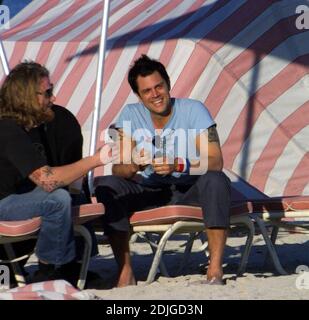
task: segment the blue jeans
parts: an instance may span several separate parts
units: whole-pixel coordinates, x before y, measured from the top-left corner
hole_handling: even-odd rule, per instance
[[[75,248],[73,228],[71,213],[71,198],[68,192],[63,189],[58,189],[50,193],[46,192],[40,187],[36,187],[33,191],[22,194],[13,194],[1,200],[0,201],[0,220],[8,221],[13,220],[24,220],[41,216],[41,225],[36,246],[36,254],[39,260],[52,264],[59,265],[65,264],[73,260],[75,256]]]
[[[168,205],[187,205],[198,206],[202,208],[204,221],[207,228],[228,228],[230,218],[229,213],[231,197],[230,180],[223,172],[209,171],[201,176],[195,176],[195,183],[188,185],[163,185],[156,187],[151,187],[142,185],[134,181],[115,176],[109,176],[101,177],[95,190],[95,192],[98,202],[102,202],[105,207],[105,213],[102,217],[104,232],[109,235],[116,231],[120,231],[129,232],[130,228],[129,219],[133,212]]]

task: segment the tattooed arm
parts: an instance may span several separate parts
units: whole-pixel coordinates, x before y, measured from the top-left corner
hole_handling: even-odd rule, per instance
[[[113,160],[113,158],[104,157],[101,152],[101,159],[100,157],[100,153],[104,147],[108,151],[109,146],[105,145],[102,149],[92,156],[86,157],[76,162],[71,164],[58,167],[54,167],[44,166],[37,169],[29,175],[29,178],[37,185],[43,188],[45,191],[50,192],[58,188],[68,185],[74,181],[85,175],[87,172],[97,167],[107,163]]]
[[[100,165],[93,157],[87,157],[75,163],[59,167],[54,167],[44,166],[36,170],[28,176],[36,184],[44,189],[45,191],[50,192],[58,188],[68,185],[74,181],[85,175],[88,171]]]
[[[215,124],[214,126],[209,127],[208,130],[199,135],[196,140],[196,147],[198,151],[199,149],[200,155],[200,159],[199,163],[195,164],[193,163],[191,166],[192,169],[197,168],[202,171],[198,171],[200,175],[204,173],[208,170],[215,171],[221,171],[223,167],[223,159],[218,135]]]
[[[36,184],[44,189],[45,191],[50,192],[58,188],[60,188],[66,185],[64,181],[62,179],[60,180],[55,177],[54,170],[54,168],[48,166],[44,166],[36,170],[31,174],[29,176],[30,179]]]

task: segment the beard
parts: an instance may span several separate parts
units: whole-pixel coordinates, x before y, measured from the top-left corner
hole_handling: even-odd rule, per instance
[[[54,118],[55,116],[53,110],[51,109],[51,105],[45,108],[46,109],[42,109],[38,112],[37,119],[37,124],[38,126],[44,123],[51,122]]]
[[[44,112],[44,113],[46,117],[45,123],[46,122],[50,122],[54,119],[55,115],[53,109],[52,111],[51,106],[49,106]]]

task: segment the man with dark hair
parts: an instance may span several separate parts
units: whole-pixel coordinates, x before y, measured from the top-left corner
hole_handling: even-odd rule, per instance
[[[0,143],[2,147],[0,151],[0,220],[23,220],[38,216],[42,219],[40,231],[36,246],[36,254],[39,260],[39,268],[35,281],[41,281],[59,278],[59,267],[70,263],[75,257],[75,247],[72,224],[71,209],[71,198],[68,191],[63,188],[83,176],[89,171],[113,160],[110,154],[112,146],[106,145],[94,155],[69,164],[59,166],[58,160],[53,160],[54,165],[50,166],[48,160],[48,150],[45,150],[44,141],[39,148],[37,144],[33,143],[33,129],[49,130],[48,123],[54,119],[54,114],[52,105],[55,100],[48,70],[36,62],[24,62],[17,65],[6,78],[0,92]],[[33,189],[27,181],[29,179],[37,186]]]
[[[103,218],[104,229],[109,238],[119,269],[118,287],[135,284],[135,279],[130,261],[129,240],[129,218],[132,212],[168,204],[181,204],[194,205],[202,207],[203,214],[210,252],[210,262],[207,271],[206,283],[217,284],[222,284],[223,271],[222,262],[229,223],[230,189],[230,181],[222,171],[223,162],[219,140],[215,124],[208,111],[202,103],[196,100],[171,98],[170,93],[170,80],[163,64],[146,56],[142,55],[134,64],[129,71],[128,80],[132,89],[136,94],[140,102],[133,104],[126,105],[122,111],[115,125],[120,132],[121,152],[122,163],[113,165],[113,175],[97,178],[95,191],[98,201],[104,203],[106,212]]]

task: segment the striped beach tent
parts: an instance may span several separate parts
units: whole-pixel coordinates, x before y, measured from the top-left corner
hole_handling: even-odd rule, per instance
[[[171,78],[173,96],[194,98],[204,102],[217,123],[226,166],[269,196],[309,194],[309,42],[308,17],[309,3],[305,0],[110,0],[107,48],[105,57],[99,133],[113,122],[125,104],[137,101],[125,78],[130,64],[143,53],[160,60],[166,65]],[[1,36],[10,67],[25,59],[32,59],[44,64],[51,72],[58,104],[65,106],[76,115],[83,128],[86,154],[88,149],[94,103],[101,20],[104,0],[35,0],[10,21],[10,29],[1,31]],[[0,79],[5,76],[0,67]]]

